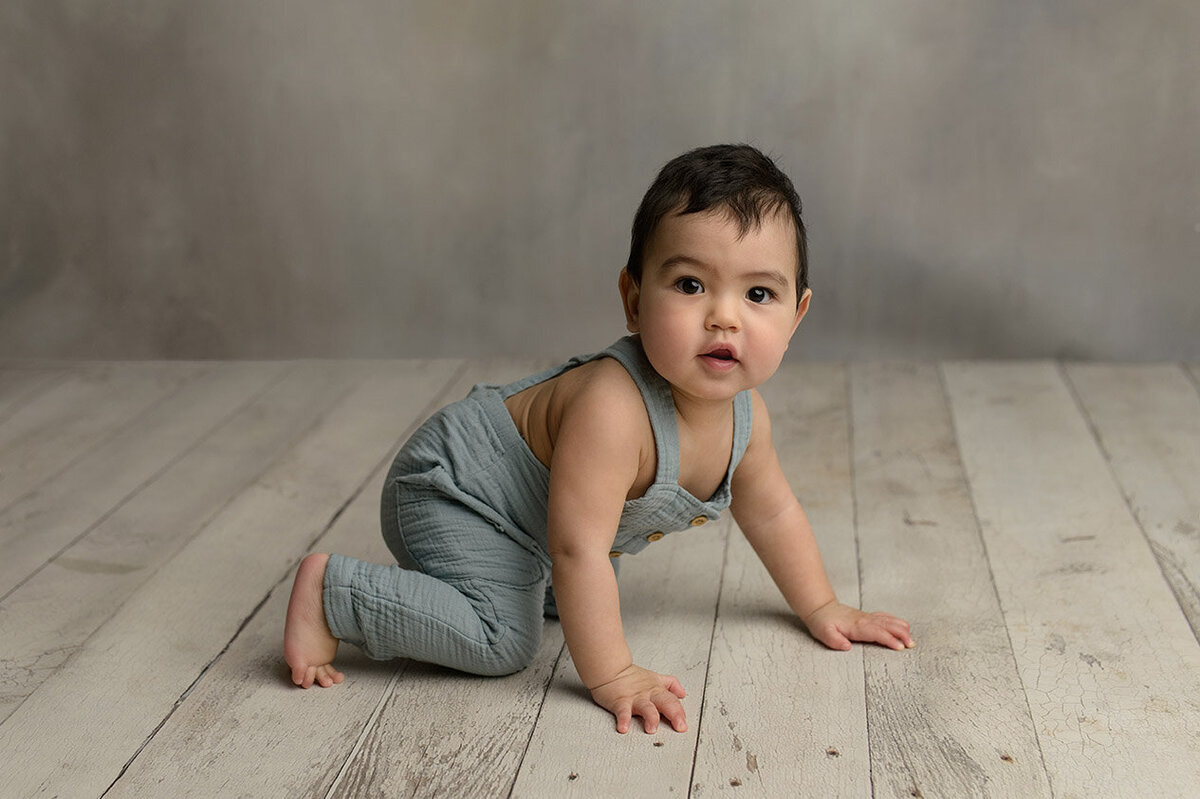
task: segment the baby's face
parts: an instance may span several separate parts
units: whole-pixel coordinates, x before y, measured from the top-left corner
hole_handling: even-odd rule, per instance
[[[764,219],[761,226],[740,237],[737,226],[721,209],[706,212],[664,217],[645,250],[640,287],[624,274],[621,283],[629,331],[640,333],[645,351],[654,368],[678,391],[697,399],[725,400],[741,390],[763,384],[777,369],[800,320],[807,310],[810,293],[806,291],[798,307],[795,283],[798,264],[795,235],[790,218],[777,214]]]

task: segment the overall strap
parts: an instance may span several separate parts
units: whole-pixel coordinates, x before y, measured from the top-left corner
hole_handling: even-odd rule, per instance
[[[679,477],[680,461],[677,420],[673,396],[668,382],[656,372],[645,355],[639,339],[635,336],[628,336],[619,340],[602,353],[615,359],[627,370],[642,394],[648,413],[655,441],[657,462],[655,484],[677,485]]]
[[[734,397],[734,428],[730,470],[730,476],[740,462],[748,446],[753,424],[753,402],[751,392],[747,390],[743,390]]]

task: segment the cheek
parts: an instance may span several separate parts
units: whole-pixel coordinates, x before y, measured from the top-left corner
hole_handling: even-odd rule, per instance
[[[687,312],[674,303],[661,301],[657,301],[644,306],[640,321],[644,330],[654,331],[677,332],[686,322]]]
[[[770,362],[776,365],[781,361],[788,348],[791,330],[791,325],[785,322],[769,324],[757,330],[754,339],[754,347],[764,355],[764,362]]]

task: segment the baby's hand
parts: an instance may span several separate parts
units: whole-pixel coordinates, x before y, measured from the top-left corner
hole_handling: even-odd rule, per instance
[[[851,641],[874,642],[896,650],[911,648],[916,645],[910,635],[910,625],[902,619],[883,612],[868,613],[833,601],[812,612],[803,620],[812,635],[831,649],[846,650],[851,649]]]
[[[641,716],[645,733],[655,733],[661,717],[665,717],[675,731],[682,732],[687,729],[684,709],[680,700],[687,695],[680,683],[675,677],[656,673],[631,664],[613,680],[591,689],[592,698],[597,704],[611,712],[617,718],[617,732],[624,734],[630,729],[632,716]]]

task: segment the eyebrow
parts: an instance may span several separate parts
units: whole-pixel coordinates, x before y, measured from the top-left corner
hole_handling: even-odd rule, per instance
[[[662,270],[670,270],[691,267],[707,272],[716,272],[715,268],[703,261],[684,254],[679,254],[666,259],[661,265]],[[760,281],[773,284],[780,287],[785,288],[791,284],[782,272],[768,269],[755,272],[743,276],[753,281]]]

